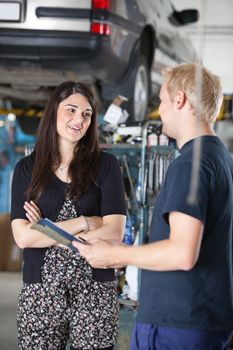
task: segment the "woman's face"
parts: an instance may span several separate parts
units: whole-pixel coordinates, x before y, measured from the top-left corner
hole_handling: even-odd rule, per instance
[[[92,113],[93,111],[91,106],[86,97],[85,97],[79,93],[76,93],[71,95],[66,99],[61,102],[58,107],[57,114],[57,131],[60,142],[62,140],[76,144],[85,134],[91,122]]]

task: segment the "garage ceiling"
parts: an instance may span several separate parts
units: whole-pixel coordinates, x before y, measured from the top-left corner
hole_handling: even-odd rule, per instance
[[[185,31],[193,42],[197,50],[199,56],[202,60],[205,66],[206,66],[221,77],[223,86],[224,93],[233,94],[233,0],[223,0],[219,1],[207,0],[173,0],[172,2],[177,10],[181,10],[187,8],[195,8],[199,9],[201,16],[197,25],[190,25],[185,28]]]

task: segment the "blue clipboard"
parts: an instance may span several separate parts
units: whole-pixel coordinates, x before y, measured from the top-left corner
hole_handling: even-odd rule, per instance
[[[56,225],[50,220],[46,218],[44,218],[39,220],[31,226],[31,228],[39,231],[51,238],[75,251],[79,251],[78,250],[77,248],[73,246],[72,241],[76,241],[83,244],[87,244],[87,242],[83,239],[74,237],[72,235],[60,228]]]

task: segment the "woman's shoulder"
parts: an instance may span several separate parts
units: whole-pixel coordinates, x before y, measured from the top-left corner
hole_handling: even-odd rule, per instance
[[[101,151],[100,154],[100,158],[101,164],[105,164],[113,162],[115,163],[117,161],[116,157],[112,154],[105,151]]]
[[[101,183],[105,180],[107,176],[114,173],[118,173],[119,164],[118,163],[117,159],[114,155],[104,151],[101,151],[100,156],[100,164],[97,179],[100,180],[100,184]]]
[[[34,159],[33,155],[30,155],[20,159],[16,164],[15,168],[15,172],[22,173],[23,173],[27,174],[32,172],[33,164],[34,163]]]

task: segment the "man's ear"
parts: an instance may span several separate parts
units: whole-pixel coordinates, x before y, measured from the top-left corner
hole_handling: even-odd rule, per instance
[[[177,109],[181,109],[184,105],[186,101],[186,96],[184,92],[180,90],[179,89],[175,96],[175,98],[174,98]]]

